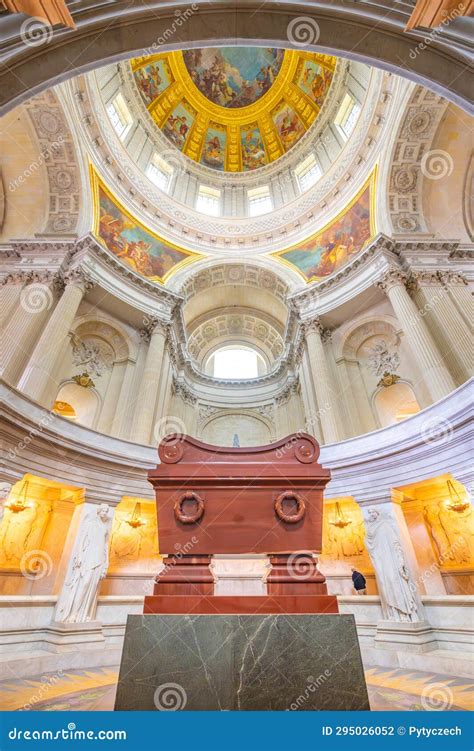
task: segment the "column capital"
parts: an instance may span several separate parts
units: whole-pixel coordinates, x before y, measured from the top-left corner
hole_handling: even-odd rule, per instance
[[[324,326],[318,316],[317,316],[312,319],[309,319],[302,322],[302,327],[304,336],[306,337],[308,333],[317,333],[320,337],[323,342],[329,341],[331,337],[332,333],[329,329]]]
[[[80,267],[76,267],[67,271],[62,274],[62,281],[65,287],[70,286],[77,286],[81,288],[84,293],[92,289],[95,285],[91,278],[84,269]]]
[[[455,271],[444,270],[442,271],[438,271],[437,275],[441,283],[444,287],[457,286],[462,286],[460,287],[468,286],[468,281],[465,275],[461,272]]]
[[[173,377],[172,386],[175,395],[180,396],[184,402],[193,405],[195,405],[197,401],[197,398],[188,386],[184,382],[180,381]]]
[[[385,271],[381,277],[374,285],[387,292],[394,287],[399,286],[407,287],[406,286],[408,275],[401,269],[395,267],[391,267]]]
[[[29,271],[23,270],[15,271],[6,275],[0,282],[0,286],[21,285],[27,285],[31,283],[44,284],[55,283],[60,276],[54,271],[46,269],[45,270]]]
[[[440,277],[436,271],[421,270],[416,271],[411,271],[407,279],[407,283],[406,284],[408,291],[413,292],[422,287],[441,287]]]
[[[146,317],[144,320],[144,326],[139,332],[142,339],[148,342],[150,342],[152,335],[158,333],[162,335],[166,339],[168,336],[170,329],[170,324],[163,320],[155,317]]]

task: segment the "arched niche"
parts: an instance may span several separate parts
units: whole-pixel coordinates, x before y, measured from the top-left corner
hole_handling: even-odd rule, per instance
[[[213,445],[224,446],[233,446],[234,435],[238,436],[240,446],[256,446],[269,444],[273,439],[271,427],[267,421],[254,413],[223,410],[210,418],[201,428],[200,440]]]
[[[100,399],[95,389],[83,387],[73,382],[68,382],[61,386],[56,396],[55,403],[56,408],[54,412],[87,427],[93,427],[99,411],[100,403]],[[62,403],[68,406],[64,409],[60,408]],[[74,417],[70,412],[70,407],[74,411]]]
[[[373,397],[373,402],[382,428],[395,424],[420,411],[420,406],[418,402],[414,391],[411,385],[405,382],[399,382],[386,387],[380,387]]]

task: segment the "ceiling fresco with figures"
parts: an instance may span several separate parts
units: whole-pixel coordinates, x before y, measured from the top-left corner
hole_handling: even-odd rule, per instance
[[[122,205],[91,167],[91,180],[94,199],[94,226],[93,233],[105,248],[123,263],[137,273],[152,281],[163,284],[179,269],[188,264],[201,259],[206,256],[178,246],[162,238],[147,228]],[[362,188],[333,220],[306,240],[292,247],[270,254],[274,259],[298,272],[307,283],[325,279],[356,257],[376,234],[375,211],[376,169]]]
[[[292,148],[315,122],[331,87],[337,59],[327,55],[271,48],[230,47],[189,50],[136,58],[130,62],[134,79],[143,101],[156,124],[174,146],[191,159],[213,169],[229,172],[246,172],[270,164]]]
[[[122,206],[110,190],[100,180],[91,168],[91,179],[94,198],[94,223],[93,234],[105,248],[127,266],[140,275],[152,281],[163,284],[175,272],[183,266],[204,257],[203,255],[178,247],[149,230]]]
[[[275,258],[297,270],[308,283],[324,279],[341,268],[358,254],[365,247],[376,232],[375,221],[375,181],[376,175],[375,170],[367,183],[337,217],[311,237],[291,248],[272,254]]]

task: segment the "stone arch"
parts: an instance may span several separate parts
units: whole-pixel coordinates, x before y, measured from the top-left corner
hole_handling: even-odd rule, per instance
[[[398,382],[387,387],[380,386],[373,392],[371,401],[382,428],[387,427],[420,411],[420,406],[417,399],[412,384],[401,378]]]
[[[227,1],[219,4],[210,2],[204,13],[195,12],[186,5],[187,17],[176,19],[176,5],[166,7],[157,0],[141,8],[120,6],[114,10],[115,22],[110,24],[110,8],[102,5],[74,8],[73,15],[78,27],[75,34],[63,29],[55,30],[48,44],[35,48],[35,65],[31,65],[31,47],[21,39],[21,18],[2,18],[2,23],[8,24],[9,45],[2,74],[2,112],[22,100],[77,73],[93,69],[99,65],[158,49],[166,51],[192,44],[196,46],[220,46],[238,43],[296,47],[299,41],[294,34],[295,20],[302,16],[311,19],[312,32],[309,36],[307,49],[355,59],[398,73],[402,69],[406,77],[428,86],[461,105],[469,106],[471,97],[469,77],[465,73],[468,58],[463,48],[467,41],[463,26],[452,24],[454,28],[446,40],[441,35],[432,39],[420,55],[420,32],[404,32],[411,8],[372,5],[369,10],[361,3],[348,8],[342,0],[338,0],[329,7],[316,7],[307,0],[298,2],[287,9],[275,0],[270,0],[252,14],[247,6],[239,6]],[[74,71],[64,70],[64,56],[80,62]],[[140,39],[141,49],[136,47],[136,39]]]
[[[76,414],[78,423],[86,427],[94,428],[102,405],[102,400],[98,391],[93,387],[87,389],[80,386],[72,380],[68,379],[60,384],[55,399],[53,412],[61,416],[61,410],[60,403],[64,402],[72,407]]]
[[[131,340],[128,334],[114,320],[113,322],[103,316],[95,314],[89,314],[84,316],[77,318],[72,328],[72,332],[81,338],[88,336],[104,340],[114,351],[114,361],[119,362],[123,361],[136,354],[136,346]]]
[[[345,357],[354,357],[357,350],[360,345],[368,335],[379,334],[397,334],[399,331],[398,323],[395,317],[386,315],[378,315],[376,316],[368,316],[354,321],[350,321],[339,330],[339,336],[337,342],[335,342],[335,354],[336,358]]]
[[[217,409],[212,414],[203,420],[199,426],[199,435],[201,440],[218,445],[232,445],[232,440],[234,433],[238,434],[241,446],[262,445],[274,441],[274,426],[271,420],[263,415],[259,414],[256,410],[246,409],[239,410],[235,409]],[[239,424],[241,431],[246,430],[245,434],[239,434]]]

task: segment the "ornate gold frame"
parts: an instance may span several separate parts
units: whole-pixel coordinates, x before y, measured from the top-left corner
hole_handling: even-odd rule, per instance
[[[368,187],[370,190],[369,200],[370,212],[370,236],[361,249],[355,258],[365,249],[377,233],[376,222],[376,187],[378,164],[377,164],[368,178],[363,185],[338,214],[331,220],[316,231],[309,237],[296,243],[289,247],[282,250],[269,253],[268,256],[277,258],[279,262],[296,272],[309,284],[327,277],[319,277],[315,276],[308,279],[306,275],[293,263],[281,257],[283,255],[309,242],[317,236],[326,231],[334,224],[353,206]],[[337,271],[343,268],[347,264],[343,264]]]
[[[188,72],[181,51],[136,58],[131,61],[132,72],[159,60],[164,61],[170,78],[170,84],[147,108],[158,127],[162,129],[173,110],[179,103],[194,114],[195,119],[181,152],[198,163],[201,159],[207,131],[212,123],[226,131],[226,150],[224,166],[224,172],[243,172],[241,141],[241,129],[258,124],[269,163],[279,158],[285,151],[272,117],[275,110],[285,103],[296,113],[306,130],[311,126],[319,113],[319,107],[297,85],[296,80],[306,59],[332,71],[336,70],[336,58],[328,55],[292,50],[285,50],[282,66],[274,82],[268,91],[254,103],[246,107],[231,109],[213,103],[198,89]]]
[[[171,242],[154,232],[123,206],[121,202],[108,186],[106,185],[95,170],[92,164],[89,164],[89,169],[93,202],[93,223],[92,232],[97,241],[112,255],[120,261],[120,259],[109,250],[99,233],[100,210],[99,187],[103,190],[106,195],[125,216],[153,238],[171,248],[187,255],[189,257],[179,262],[162,277],[147,277],[140,275],[152,282],[157,282],[163,285],[180,269],[194,262],[207,257],[206,254],[197,253],[177,245]],[[123,264],[127,268],[131,268],[127,264]]]

